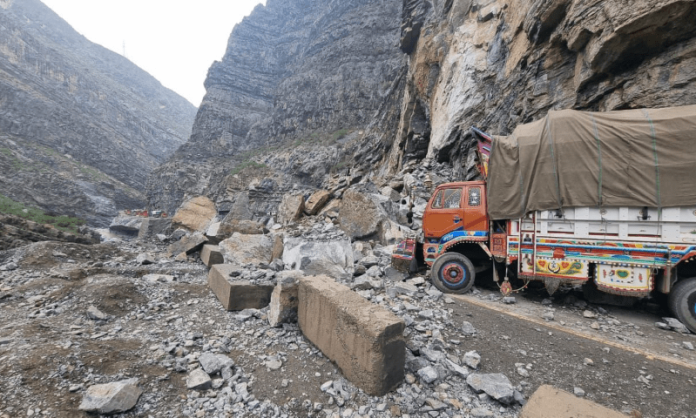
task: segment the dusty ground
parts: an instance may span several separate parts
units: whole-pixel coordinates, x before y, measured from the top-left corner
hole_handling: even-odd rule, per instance
[[[474,416],[483,410],[491,416],[516,417],[521,406],[504,406],[473,393],[460,378],[451,376],[430,386],[414,378],[415,371],[408,370],[408,381],[398,391],[381,398],[371,398],[341,379],[340,371],[301,335],[295,324],[270,329],[262,310],[247,318],[224,311],[206,285],[207,269],[192,257],[185,263],[176,263],[158,255],[163,248],[45,243],[35,244],[22,255],[18,270],[0,272],[0,417],[33,416],[68,417],[90,416],[77,410],[85,387],[136,376],[144,392],[135,409],[121,416],[321,416],[363,410],[365,416]],[[557,295],[550,305],[542,305],[545,294],[533,290],[517,296],[517,304],[503,306],[498,293],[484,288],[463,297],[427,296],[427,282],[419,295],[377,298],[385,292],[370,290],[373,300],[403,316],[406,312],[417,320],[407,330],[407,340],[432,342],[439,329],[449,355],[456,357],[475,349],[482,357],[479,372],[505,374],[527,398],[541,384],[549,384],[570,392],[580,387],[588,398],[625,413],[640,412],[643,417],[696,417],[692,394],[696,386],[696,354],[684,347],[684,340],[696,345],[696,337],[655,328],[661,313],[593,305],[582,307],[582,296]],[[193,392],[185,388],[186,373],[197,366],[196,355],[206,351],[226,353],[236,362],[237,383],[244,382],[259,405],[249,414],[249,402],[214,409],[211,405],[221,400],[221,391]],[[329,380],[344,382],[346,402],[321,391],[320,386]],[[155,253],[158,263],[139,267],[133,259],[144,248]],[[439,398],[449,408],[425,413],[421,406],[426,399]],[[417,310],[402,308],[405,301],[435,311],[435,319],[423,320]],[[476,337],[461,335],[461,321],[469,321],[477,330]],[[90,319],[86,312],[91,305],[109,316],[104,320]],[[169,274],[174,280],[148,281],[144,276],[151,273]],[[266,366],[269,358],[280,357],[283,367],[273,371]],[[544,321],[542,314],[553,311],[554,321]],[[598,318],[583,318],[584,310],[595,312]],[[190,358],[178,372],[176,362]],[[18,254],[3,254],[0,263]],[[520,366],[527,370],[528,377],[519,374]],[[597,320],[597,331],[589,326]]]

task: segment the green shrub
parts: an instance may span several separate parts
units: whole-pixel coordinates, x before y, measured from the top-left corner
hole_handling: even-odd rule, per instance
[[[85,224],[84,220],[63,215],[57,216],[47,215],[43,210],[26,206],[23,203],[17,202],[1,194],[0,195],[0,213],[9,215],[13,215],[35,222],[42,224],[48,224],[52,225],[58,229],[68,232],[77,232],[78,227]]]

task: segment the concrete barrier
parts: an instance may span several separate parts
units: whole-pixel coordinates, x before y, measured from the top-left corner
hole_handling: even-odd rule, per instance
[[[627,418],[625,415],[585,399],[579,398],[571,394],[547,385],[543,385],[534,393],[520,413],[520,418],[579,418],[583,417],[620,418]]]
[[[299,288],[298,323],[305,336],[339,367],[346,378],[370,395],[381,396],[394,389],[403,381],[405,360],[404,321],[385,309],[371,303],[348,288],[325,276],[301,278]]]
[[[204,245],[201,251],[200,256],[203,263],[210,268],[214,265],[225,263],[219,247],[218,245]]]
[[[257,285],[245,280],[238,280],[230,277],[230,272],[237,270],[238,266],[226,264],[217,264],[212,267],[208,276],[208,285],[227,311],[238,311],[246,309],[260,309],[269,305],[274,286],[270,285]]]

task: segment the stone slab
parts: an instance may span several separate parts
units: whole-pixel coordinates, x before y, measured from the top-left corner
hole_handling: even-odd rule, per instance
[[[224,263],[223,257],[218,245],[204,245],[201,251],[200,256],[202,261],[206,266],[211,267],[215,265]]]
[[[238,266],[227,264],[217,264],[212,267],[208,276],[208,285],[226,310],[231,311],[240,311],[246,309],[261,309],[269,305],[274,286],[270,285],[255,285],[248,281],[235,279],[229,276],[230,272],[238,270]]]
[[[299,283],[299,293],[298,320],[300,328],[306,337],[340,368],[346,378],[370,395],[381,396],[399,386],[404,378],[405,354],[405,344],[403,333],[405,326],[404,321],[382,307],[373,304],[349,289],[326,276],[303,277]]]
[[[569,393],[544,384],[534,393],[520,413],[520,418],[616,418],[627,418],[625,415],[595,403],[589,400],[577,397]]]

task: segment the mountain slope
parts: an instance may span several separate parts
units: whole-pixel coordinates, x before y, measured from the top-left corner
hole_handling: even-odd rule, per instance
[[[0,4],[0,184],[0,193],[33,206],[82,218],[95,225],[107,224],[119,208],[145,206],[143,191],[148,174],[188,138],[196,109],[186,100],[164,87],[154,78],[123,57],[91,42],[76,32],[63,20],[38,0],[2,0]]]

